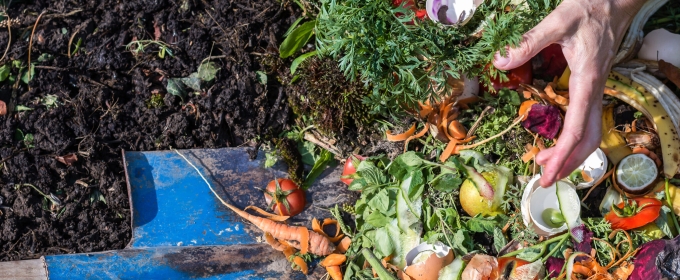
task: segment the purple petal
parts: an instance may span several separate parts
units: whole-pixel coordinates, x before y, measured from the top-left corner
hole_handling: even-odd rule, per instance
[[[547,259],[546,264],[546,269],[549,275],[549,277],[558,277],[565,263],[565,259],[553,257],[552,256]]]
[[[635,255],[634,264],[634,269],[628,280],[640,280],[661,279],[661,275],[657,266],[656,261],[657,255],[663,250],[666,245],[666,240],[654,240],[644,244],[640,247],[640,251]]]
[[[577,241],[574,245],[575,250],[583,253],[590,254],[592,247],[591,243],[594,233],[588,229],[587,229],[585,225],[581,225],[572,229],[572,235],[582,237],[580,242]]]

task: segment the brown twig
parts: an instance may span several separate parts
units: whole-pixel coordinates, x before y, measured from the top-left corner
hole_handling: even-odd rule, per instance
[[[80,31],[81,27],[77,27],[73,32],[73,33],[70,38],[68,44],[67,54],[69,59],[71,58],[71,49],[72,43],[75,37],[78,33]]]
[[[501,136],[505,134],[514,128],[515,125],[519,124],[524,116],[525,115],[522,115],[515,119],[513,123],[507,128],[501,132],[497,134],[482,141],[470,145],[458,146],[461,148],[456,148],[460,150],[471,149],[489,142],[490,141]]]
[[[7,54],[10,47],[11,41],[12,41],[11,36],[11,21],[8,14],[6,15],[8,34],[8,41],[6,49],[2,57],[1,59],[0,57],[0,61],[3,61],[5,58]]]
[[[42,11],[37,18],[32,30],[29,42],[28,51],[28,64],[29,70],[28,68],[29,73],[29,77],[30,77],[30,73],[31,57],[32,44],[35,30],[41,18],[45,13],[45,11]]]
[[[339,150],[335,147],[329,144],[325,143],[321,141],[315,136],[311,133],[307,132],[304,135],[304,139],[310,142],[327,150],[332,153],[339,158],[343,157],[342,156]]]
[[[489,106],[487,106],[480,114],[480,115],[468,132],[466,136],[466,138],[468,138],[474,135],[474,134],[480,125],[481,124],[481,120],[485,117],[485,115],[494,109],[493,107]]]

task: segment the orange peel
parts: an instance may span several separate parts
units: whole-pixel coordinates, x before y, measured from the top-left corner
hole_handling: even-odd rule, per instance
[[[403,133],[399,134],[392,134],[391,130],[387,130],[386,133],[386,137],[388,141],[396,142],[399,141],[403,141],[407,139],[415,133],[416,127],[414,123],[410,128],[410,129]]]

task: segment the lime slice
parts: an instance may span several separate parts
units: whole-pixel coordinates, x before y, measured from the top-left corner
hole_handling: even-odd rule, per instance
[[[624,191],[635,194],[645,192],[655,181],[658,175],[658,170],[654,161],[649,157],[643,154],[631,154],[620,161],[616,170],[617,180]]]

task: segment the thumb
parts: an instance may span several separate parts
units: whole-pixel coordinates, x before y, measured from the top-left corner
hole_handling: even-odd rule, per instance
[[[514,69],[524,64],[546,47],[554,43],[558,43],[563,37],[565,30],[558,24],[557,19],[562,17],[558,14],[563,10],[556,9],[535,27],[524,34],[519,45],[516,48],[506,47],[506,56],[502,56],[498,51],[494,58],[494,66],[501,70],[509,70]]]

